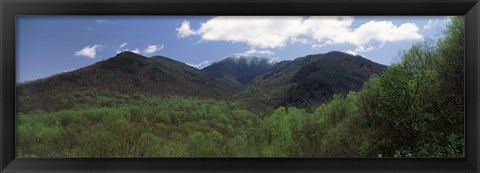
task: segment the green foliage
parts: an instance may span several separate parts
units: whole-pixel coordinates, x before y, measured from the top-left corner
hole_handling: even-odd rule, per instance
[[[253,133],[254,124],[258,124],[259,119],[248,110],[243,108],[238,104],[233,104],[215,100],[205,100],[183,97],[163,97],[139,95],[130,96],[117,93],[111,93],[90,97],[97,91],[89,91],[92,95],[87,94],[82,97],[69,97],[78,93],[65,94],[58,97],[65,97],[76,103],[74,108],[55,112],[47,112],[39,111],[28,113],[17,113],[18,124],[17,129],[18,156],[27,157],[139,157],[166,156],[192,156],[190,157],[237,155],[252,156],[256,155],[249,150],[253,142],[248,136]]]
[[[449,28],[445,40],[440,40],[436,47],[431,40],[427,40],[414,46],[403,54],[401,62],[390,67],[381,75],[371,78],[360,93],[360,112],[365,120],[365,125],[371,133],[368,138],[362,145],[362,154],[369,156],[381,155],[385,157],[458,157],[463,156],[463,129],[464,97],[463,88],[464,84],[463,77],[463,17],[454,17]]]
[[[223,135],[218,132],[214,130],[213,131],[205,133],[198,132],[194,132],[194,133],[188,136],[187,141],[188,146],[187,147],[187,151],[191,156],[196,157],[218,157],[225,156],[226,148],[226,142]]]
[[[327,87],[326,92],[333,95],[329,100],[317,106],[311,112],[295,107],[269,107],[261,105],[252,109],[251,105],[237,100],[219,100],[174,96],[169,97],[139,94],[123,94],[119,92],[104,90],[88,90],[56,94],[48,97],[60,105],[52,109],[34,109],[43,105],[26,96],[19,96],[17,100],[21,102],[17,116],[17,157],[24,157],[259,157],[456,157],[462,157],[464,153],[464,114],[463,17],[453,17],[445,38],[436,43],[429,39],[415,45],[401,54],[401,61],[389,67],[382,74],[371,76],[360,91],[356,92],[343,93]],[[311,90],[298,91],[298,99],[312,95],[316,98],[324,97],[325,93],[316,93]],[[347,72],[335,74],[345,75],[328,81],[342,80],[335,83],[351,80]],[[300,74],[325,77],[326,72],[310,74],[308,69],[302,69]],[[305,68],[326,68],[331,71],[339,71],[328,66],[311,65]],[[306,100],[296,99],[302,103]],[[321,89],[320,85],[312,85]]]

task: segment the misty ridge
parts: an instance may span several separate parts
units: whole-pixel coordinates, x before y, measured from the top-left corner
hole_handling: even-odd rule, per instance
[[[41,79],[18,84],[16,89],[17,123],[17,157],[316,157],[464,157],[464,22],[462,17],[453,17],[443,40],[419,42],[401,54],[400,61],[387,67],[359,56],[337,51],[303,56],[287,61],[275,62],[268,58],[240,56],[227,57],[202,69],[198,69],[186,64],[164,56],[147,57],[131,52],[121,52],[113,57],[82,68]]]

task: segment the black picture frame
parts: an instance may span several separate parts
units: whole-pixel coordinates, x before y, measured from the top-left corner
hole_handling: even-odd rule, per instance
[[[480,39],[480,4],[478,0],[202,0],[58,0],[0,0],[0,57],[0,168],[1,172],[135,172],[314,172],[479,172],[480,162],[479,128],[480,122],[478,117],[479,95]],[[282,159],[252,158],[149,158],[133,159],[117,158],[101,159],[97,158],[67,159],[37,159],[15,158],[15,43],[15,17],[19,15],[465,15],[465,66],[466,70],[465,81],[466,104],[465,108],[465,158],[433,158],[429,159],[415,158],[411,159],[393,158],[324,158],[314,159],[286,158]]]

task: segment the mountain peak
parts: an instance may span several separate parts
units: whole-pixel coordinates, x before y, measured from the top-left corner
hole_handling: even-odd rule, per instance
[[[237,55],[228,56],[221,60],[222,61],[217,61],[219,62],[232,61],[238,63],[245,63],[248,65],[265,63],[270,64],[275,64],[276,62],[274,59],[270,58],[263,57],[259,57],[251,55],[235,54]]]
[[[138,56],[145,57],[141,55],[130,51],[123,51],[119,53],[114,57],[125,56]]]
[[[239,54],[234,54],[236,55],[231,55],[224,58],[227,59],[234,59],[249,58],[261,58],[256,56],[251,55]]]
[[[280,106],[285,106],[308,107],[313,108],[324,102],[329,100],[335,94],[341,93],[344,94],[350,91],[358,91],[362,87],[364,82],[368,80],[371,75],[381,73],[386,67],[359,56],[337,51],[308,55],[294,60],[286,63],[278,68],[259,77],[251,83],[250,87],[238,94],[238,97],[248,102],[253,102],[261,104]],[[271,88],[275,85],[275,89]],[[262,95],[255,94],[262,93]]]
[[[220,78],[226,79],[238,84],[245,85],[252,81],[256,77],[267,72],[272,68],[273,68],[276,62],[269,58],[260,57],[245,55],[233,55],[224,58],[201,70],[213,76]]]
[[[332,57],[339,56],[349,56],[356,57],[360,57],[364,58],[363,57],[357,54],[355,54],[339,51],[331,51],[326,53],[323,55],[330,56],[334,56]]]

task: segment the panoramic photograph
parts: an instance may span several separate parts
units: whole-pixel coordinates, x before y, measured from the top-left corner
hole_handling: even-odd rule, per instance
[[[464,16],[17,16],[16,22],[16,156],[22,158],[233,158],[241,157],[256,158],[375,158],[381,157],[422,158],[461,158],[465,157],[464,116]]]

